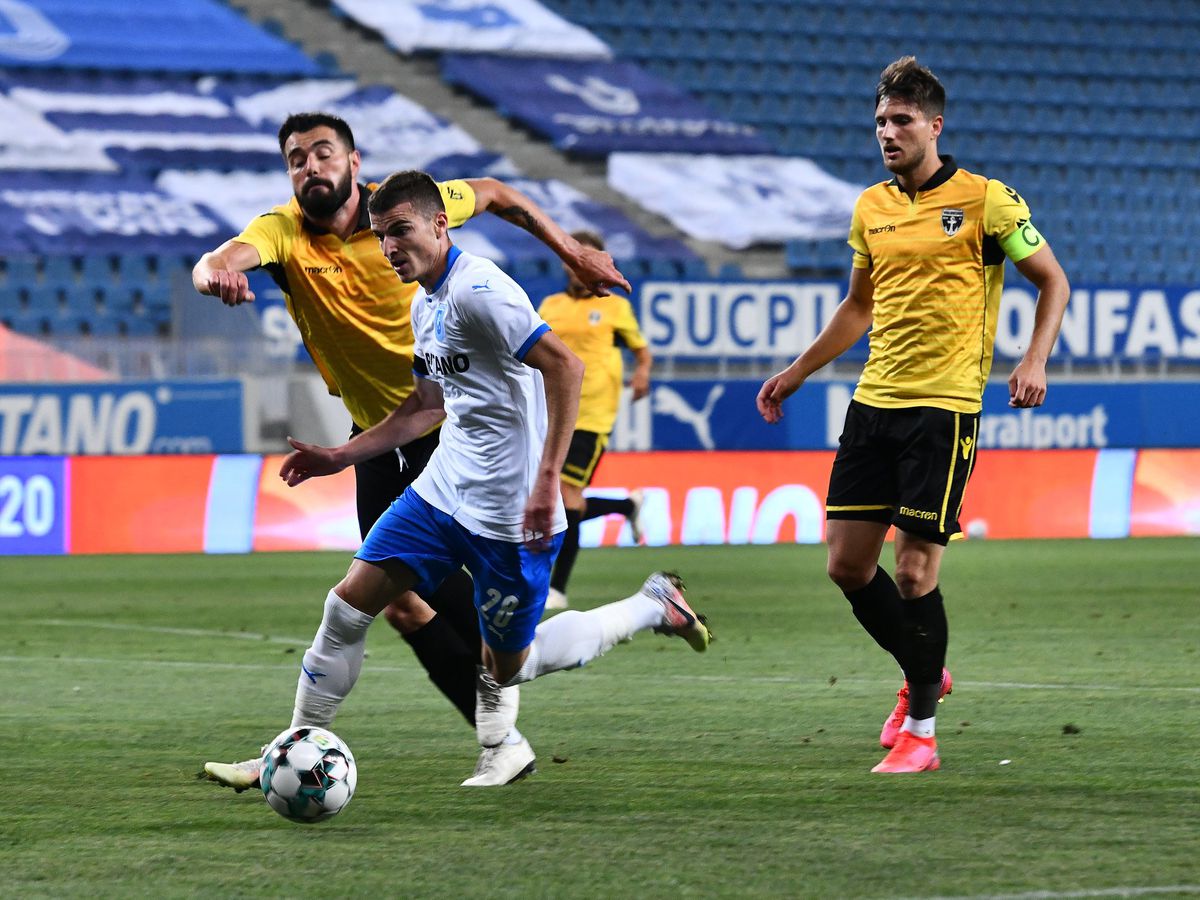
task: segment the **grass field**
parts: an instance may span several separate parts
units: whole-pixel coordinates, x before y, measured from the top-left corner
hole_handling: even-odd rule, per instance
[[[689,579],[692,604],[709,614],[718,641],[701,657],[678,641],[645,634],[581,671],[556,674],[523,689],[522,727],[539,754],[539,774],[507,789],[459,789],[476,758],[473,737],[384,622],[373,628],[362,678],[335,724],[359,762],[359,792],[342,816],[318,826],[298,826],[275,816],[256,793],[236,795],[194,778],[204,760],[244,758],[288,723],[299,656],[314,631],[325,592],[346,568],[347,554],[0,559],[0,615],[5,623],[0,720],[7,736],[0,822],[0,896],[588,897],[785,896],[807,897],[1158,896],[1200,893],[1200,620],[1194,540],[1119,542],[972,542],[951,548],[944,570],[955,688],[938,717],[943,769],[930,775],[885,777],[868,774],[882,754],[875,740],[899,682],[895,668],[858,628],[844,600],[824,578],[822,547],[602,549],[581,554],[571,598],[581,608],[626,595],[655,567],[676,567]]]

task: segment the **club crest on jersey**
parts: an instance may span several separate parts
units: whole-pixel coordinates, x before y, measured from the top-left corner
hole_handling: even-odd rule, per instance
[[[944,232],[951,237],[957,234],[963,223],[965,216],[963,209],[953,208],[946,208],[942,210],[941,221]]]
[[[438,341],[444,343],[445,339],[445,324],[446,306],[440,305],[435,309],[434,326],[434,333]]]
[[[594,326],[600,324],[603,316],[599,310],[592,310],[589,314],[588,318],[589,324]]]

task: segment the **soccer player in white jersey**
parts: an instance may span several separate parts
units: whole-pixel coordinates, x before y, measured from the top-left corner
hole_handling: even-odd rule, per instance
[[[367,630],[376,614],[414,589],[419,594],[463,565],[472,573],[484,647],[478,679],[476,727],[482,750],[477,768],[465,787],[509,784],[534,770],[534,753],[517,728],[517,685],[554,671],[582,666],[644,628],[681,636],[698,652],[708,648],[709,630],[683,599],[681,581],[673,574],[653,573],[632,597],[588,611],[567,611],[540,624],[552,565],[567,525],[558,480],[576,419],[583,366],[535,311],[523,290],[490,261],[461,252],[449,240],[447,216],[437,184],[422,171],[390,175],[370,197],[371,227],[399,278],[422,285],[412,304],[416,390],[386,419],[335,449],[295,442],[279,473],[292,487],[311,477],[331,474],[402,444],[444,420],[441,440],[424,471],[373,526],[345,576],[327,595],[322,623],[302,662],[291,726],[328,726],[359,676]],[[234,787],[257,779],[259,760],[216,767],[213,776]]]

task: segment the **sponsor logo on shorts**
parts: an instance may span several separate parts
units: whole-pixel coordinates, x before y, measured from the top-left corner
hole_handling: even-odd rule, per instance
[[[968,460],[974,445],[974,437],[965,437],[960,440],[962,456],[963,460]]]
[[[906,506],[901,506],[899,510],[900,515],[927,521],[936,521],[938,517],[938,513],[931,511],[914,509]]]

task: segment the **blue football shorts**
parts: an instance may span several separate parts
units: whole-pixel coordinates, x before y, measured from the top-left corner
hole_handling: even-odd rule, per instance
[[[355,557],[368,562],[401,561],[418,576],[413,591],[428,598],[447,576],[464,565],[475,580],[475,603],[483,639],[490,648],[506,652],[517,652],[530,645],[544,610],[552,566],[563,541],[564,533],[556,534],[546,550],[530,550],[526,545],[474,535],[450,516],[428,503],[409,487],[376,521]]]

